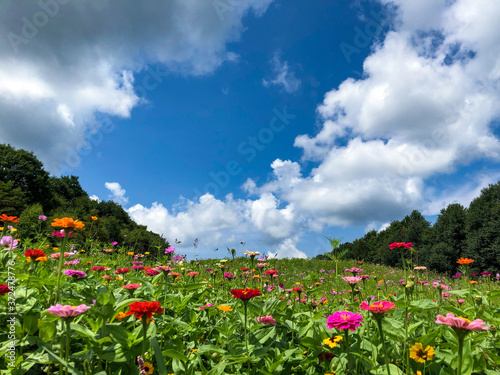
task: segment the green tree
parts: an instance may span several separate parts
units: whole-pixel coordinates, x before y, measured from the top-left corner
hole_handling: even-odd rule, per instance
[[[7,182],[12,181],[14,188],[19,188],[23,191],[26,200],[26,204],[30,205],[41,203],[45,209],[52,208],[53,204],[52,195],[49,182],[49,173],[43,169],[43,165],[36,157],[33,153],[21,149],[17,150],[9,145],[4,145],[0,144],[0,181]]]
[[[0,214],[6,214],[10,216],[19,216],[22,211],[25,207],[25,201],[24,194],[20,188],[14,188],[14,182],[12,181],[5,182],[0,180]]]

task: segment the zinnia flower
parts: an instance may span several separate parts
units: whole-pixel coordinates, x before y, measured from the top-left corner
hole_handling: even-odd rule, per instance
[[[379,301],[371,304],[365,303],[367,302],[362,302],[360,306],[359,305],[360,309],[367,310],[371,312],[376,316],[374,317],[383,317],[383,314],[387,312],[388,310],[396,308],[395,303],[386,301]]]
[[[269,325],[273,325],[273,326],[277,325],[276,320],[271,316],[273,315],[269,315],[265,316],[257,317],[257,322],[261,324]]]
[[[351,285],[354,285],[358,283],[362,280],[362,278],[358,276],[346,276],[341,278],[347,282]]]
[[[363,317],[362,315],[346,311],[338,311],[331,315],[327,319],[327,328],[332,329],[334,328],[339,329],[348,329],[354,332],[356,328],[362,325]]]
[[[142,286],[142,284],[128,284],[121,287],[124,289],[131,290],[132,290],[136,289]]]
[[[75,270],[67,269],[69,270],[65,270],[62,272],[68,276],[76,278],[84,278],[86,275],[87,274],[83,271]]]
[[[48,220],[46,219],[48,218],[44,215],[39,215],[38,219],[44,221]]]
[[[277,275],[278,273],[278,271],[273,269],[268,269],[270,270],[266,270],[264,273],[267,275]]]
[[[459,264],[463,265],[467,265],[474,262],[474,260],[466,258],[461,258],[456,262]]]
[[[248,288],[246,289],[233,289],[229,291],[233,296],[235,298],[240,299],[244,301],[247,301],[252,298],[261,295],[261,293],[258,289],[254,289]]]
[[[38,261],[39,257],[40,258],[46,257],[46,255],[42,250],[36,249],[27,249],[27,251],[23,254],[30,260],[32,259],[30,258],[35,258],[35,261]]]
[[[10,292],[13,292],[11,291],[13,290],[9,289],[8,284],[0,284],[0,295],[4,295]]]
[[[4,249],[11,250],[16,249],[18,244],[18,241],[16,240],[11,236],[3,236],[0,241],[0,246],[4,248]]]
[[[156,301],[150,302],[144,302],[136,301],[129,305],[130,309],[125,315],[131,315],[133,314],[136,318],[141,319],[144,315],[148,318],[152,318],[155,313],[163,313],[160,302]]]
[[[0,215],[0,221],[8,222],[13,223],[19,223],[19,219],[18,221],[17,216],[9,216],[5,214],[1,214],[3,215]]]
[[[389,245],[389,247],[391,250],[395,248],[406,248],[410,249],[412,248],[412,244],[411,242],[407,243],[401,242],[394,242]]]
[[[127,273],[131,270],[127,268],[122,268],[124,269],[117,269],[115,272],[115,274],[122,274]]]
[[[56,315],[63,318],[69,318],[77,316],[83,313],[87,310],[91,308],[91,307],[83,304],[78,306],[62,305],[58,304],[54,306],[52,306],[48,309],[46,311],[54,315]]]
[[[479,319],[472,321],[462,317],[455,317],[453,313],[447,313],[446,317],[441,315],[437,315],[435,323],[448,325],[448,326],[452,327],[455,331],[460,330],[473,331],[477,331],[488,330],[488,328],[483,320]]]
[[[224,312],[233,311],[231,307],[227,305],[221,305],[217,306],[217,308],[218,309]]]
[[[435,354],[434,348],[428,345],[424,350],[422,343],[415,343],[415,345],[414,346],[410,348],[410,358],[414,359],[415,361],[420,363],[424,363],[431,360]]]
[[[228,272],[224,272],[223,278],[224,277],[226,279],[234,279],[235,277],[232,273]]]
[[[145,270],[146,277],[147,276],[155,276],[159,274],[160,272],[155,269],[147,269],[149,270]]]
[[[339,341],[343,340],[343,337],[341,336],[336,336],[332,339],[333,338],[328,338],[323,340],[323,343],[331,348],[335,348],[338,344]]]
[[[80,221],[72,219],[72,218],[65,217],[61,219],[57,218],[53,219],[55,220],[51,223],[51,226],[56,227],[67,228],[71,228],[77,230],[83,230],[84,228],[84,223]]]

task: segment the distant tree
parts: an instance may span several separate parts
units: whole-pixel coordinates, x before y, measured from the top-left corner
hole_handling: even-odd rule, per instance
[[[10,216],[19,216],[22,211],[25,207],[25,199],[23,191],[19,188],[14,188],[14,182],[12,181],[5,182],[0,180],[0,214],[4,213]]]
[[[472,201],[468,209],[466,225],[467,245],[464,255],[474,259],[475,261],[472,265],[473,269],[480,271],[491,270],[489,271],[500,272],[500,182],[482,190],[480,196]]]
[[[26,208],[20,215],[19,220],[19,224],[17,224],[18,236],[24,241],[24,245],[27,245],[26,241],[40,239],[44,237],[49,225],[47,222],[39,219],[39,215],[43,215],[43,210],[41,204],[36,204]]]
[[[21,149],[17,150],[9,145],[0,144],[0,181],[7,183],[12,180],[14,188],[20,188],[25,196],[26,204],[30,205],[41,203],[45,209],[50,209],[53,205],[52,194],[49,181],[49,173],[43,169],[43,165],[36,157],[33,153]]]
[[[76,176],[62,176],[58,178],[56,177],[51,177],[50,181],[53,192],[61,198],[69,202],[73,202],[76,198],[81,197],[88,197],[88,194],[84,191],[79,182],[79,178]]]

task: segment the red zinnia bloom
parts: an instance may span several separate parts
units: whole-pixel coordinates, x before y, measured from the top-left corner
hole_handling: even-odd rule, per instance
[[[291,290],[294,292],[302,293],[302,289],[298,287],[295,287]]]
[[[137,318],[141,319],[144,315],[148,318],[152,318],[153,314],[158,313],[163,313],[160,302],[156,301],[150,302],[144,302],[136,301],[129,305],[130,311],[126,312],[125,315],[133,315]]]
[[[46,255],[42,250],[36,249],[27,249],[27,251],[23,255],[29,258],[33,258],[46,257]]]
[[[5,214],[1,214],[3,215],[0,215],[0,221],[15,223],[19,223],[19,219],[18,221],[17,216],[9,216]]]
[[[279,272],[273,269],[268,269],[270,270],[266,270],[265,273],[267,275],[274,275],[278,273]]]
[[[149,270],[145,270],[146,276],[155,276],[159,274],[160,272],[155,269],[147,269]]]
[[[9,289],[8,284],[0,284],[0,295],[4,295],[10,292],[13,292],[11,291],[13,290]]]
[[[120,274],[127,273],[131,270],[127,268],[122,268],[124,269],[117,269],[115,272],[115,274]]]
[[[248,300],[254,297],[262,295],[261,294],[261,293],[258,289],[254,289],[248,288],[246,289],[233,289],[229,291],[233,296],[235,298],[243,300]]]
[[[391,250],[395,248],[401,248],[401,247],[410,249],[412,248],[412,244],[411,242],[407,243],[401,242],[402,243],[396,242],[393,243],[389,245],[389,247]]]
[[[247,267],[243,267],[239,269],[243,272],[249,271],[251,269]]]

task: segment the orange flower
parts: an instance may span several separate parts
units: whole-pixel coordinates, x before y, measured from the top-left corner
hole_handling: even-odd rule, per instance
[[[231,307],[227,305],[219,305],[217,308],[222,311],[224,312],[233,311]]]
[[[474,260],[466,258],[461,258],[456,262],[459,264],[463,265],[467,265],[474,262]]]
[[[473,284],[478,284],[478,282],[473,280],[468,283],[470,284],[472,285]]]
[[[96,220],[98,220],[98,217],[96,216],[91,216],[91,219],[95,221]]]
[[[68,228],[77,229],[83,229],[84,227],[84,223],[80,221],[76,220],[74,220],[71,218],[65,217],[61,219],[57,218],[53,220],[55,221],[50,224],[54,227]]]
[[[18,221],[17,216],[7,216],[6,214],[2,214],[1,216],[0,214],[0,221],[15,223],[19,223],[19,219]]]

